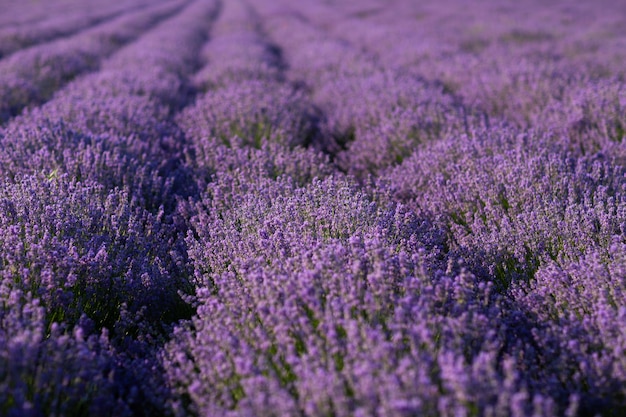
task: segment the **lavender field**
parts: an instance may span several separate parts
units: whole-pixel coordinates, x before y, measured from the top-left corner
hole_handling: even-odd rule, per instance
[[[0,416],[208,416],[389,417],[432,416],[626,416],[626,3],[618,0],[479,0],[116,0],[0,0]]]

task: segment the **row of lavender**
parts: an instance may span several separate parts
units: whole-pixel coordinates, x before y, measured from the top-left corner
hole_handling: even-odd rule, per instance
[[[213,1],[163,3],[123,14],[120,18],[65,39],[38,47],[60,63],[41,73],[68,76],[66,63],[87,50],[97,64],[93,67],[79,67],[80,72],[97,71],[51,86],[51,100],[9,120],[0,133],[0,171],[2,175],[0,226],[2,312],[0,316],[0,415],[157,415],[163,411],[164,385],[157,354],[172,323],[192,314],[184,296],[192,293],[184,243],[185,220],[175,217],[176,198],[184,197],[187,180],[181,162],[183,135],[170,116],[189,100],[189,77],[199,64],[198,55],[219,5]],[[18,50],[3,63],[25,54]],[[33,84],[42,80],[32,76]]]
[[[26,10],[42,13],[42,19],[33,24],[32,16],[24,22],[14,21],[6,25],[0,24],[0,58],[26,47],[49,41],[55,38],[66,37],[97,24],[113,18],[135,8],[145,7],[148,3],[142,3],[130,0],[105,5],[97,8],[97,3],[88,1],[80,2],[69,2],[65,11],[58,2],[47,2],[44,7],[30,8]],[[5,18],[18,16],[27,17],[19,11],[6,8],[2,10]],[[53,10],[45,10],[47,5]],[[14,7],[20,4],[15,2]]]
[[[1,63],[31,59],[29,49],[45,51],[59,64],[25,77],[34,94],[16,86],[0,137],[0,246],[3,308],[0,317],[0,413],[8,415],[390,415],[618,415],[626,411],[626,300],[624,291],[626,217],[624,151],[626,93],[619,58],[616,6],[596,8],[485,3],[460,19],[448,5],[417,5],[405,0],[292,4],[285,0],[167,2],[128,13],[108,22],[65,39],[15,52]],[[530,14],[528,27],[506,28],[506,20]],[[591,11],[604,33],[580,28]],[[88,52],[90,65],[66,63]],[[545,24],[566,11],[569,17],[555,27]],[[568,54],[573,45],[589,46],[583,54]],[[594,48],[594,36],[609,41],[606,48]],[[87,47],[92,32],[105,42]],[[127,21],[139,22],[128,32]]]
[[[26,107],[47,101],[60,87],[80,74],[98,69],[102,60],[115,51],[122,45],[131,41],[182,6],[179,0],[125,13],[113,19],[88,28],[71,36],[63,37],[54,41],[20,49],[0,62],[0,93],[4,99],[0,106],[0,122],[18,114]]]

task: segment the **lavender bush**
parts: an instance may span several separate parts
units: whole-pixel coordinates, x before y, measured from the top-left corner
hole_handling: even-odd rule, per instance
[[[626,413],[626,147],[626,115],[624,6],[611,0],[575,4],[569,1],[479,2],[470,8],[456,0],[433,2],[239,0],[123,1],[108,4],[74,0],[41,3],[0,1],[0,389],[0,416],[43,416],[618,416]]]

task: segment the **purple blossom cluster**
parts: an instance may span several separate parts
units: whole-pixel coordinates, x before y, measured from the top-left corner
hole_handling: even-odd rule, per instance
[[[4,2],[0,25],[0,416],[516,416],[618,416],[626,413],[626,117],[624,6],[611,0],[574,4],[568,1],[481,2],[468,9],[457,0],[433,2],[395,1],[175,0],[105,2],[54,0],[36,7],[27,2]]]

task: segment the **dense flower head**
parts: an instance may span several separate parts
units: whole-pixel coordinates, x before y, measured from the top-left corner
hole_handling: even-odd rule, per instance
[[[624,243],[619,239],[614,239],[608,251],[593,251],[578,261],[562,266],[551,263],[538,270],[534,281],[515,290],[514,295],[526,313],[544,324],[534,337],[546,355],[546,362],[551,368],[559,370],[559,383],[581,392],[583,410],[588,413],[607,406],[611,398],[624,398],[625,361],[623,356],[624,342],[624,323],[626,311],[624,304]],[[617,403],[616,409],[623,413],[623,403]]]
[[[119,319],[121,307],[136,314],[141,313],[157,323],[171,311],[182,306],[178,294],[182,277],[180,248],[174,247],[175,231],[151,214],[129,205],[129,196],[117,190],[108,193],[100,184],[89,182],[74,182],[66,176],[35,175],[20,178],[15,184],[5,184],[2,188],[2,216],[0,221],[2,256],[2,292],[20,291],[33,294],[46,307],[49,321],[75,322],[85,313],[100,326],[112,327]]]
[[[402,164],[387,174],[387,181],[392,184],[393,193],[416,210],[429,213],[440,221],[449,232],[451,246],[470,257],[484,258],[498,261],[483,266],[493,273],[513,279],[518,272],[527,277],[532,274],[539,264],[548,259],[557,261],[576,260],[590,250],[609,247],[612,237],[623,233],[623,204],[624,176],[623,169],[608,163],[602,155],[579,157],[567,153],[551,141],[550,135],[519,133],[514,129],[499,129],[497,133],[487,132],[474,137],[464,137],[439,141],[417,152]]]
[[[55,413],[70,414],[80,412],[82,400],[89,399],[89,404],[85,411],[96,414],[109,414],[130,415],[130,409],[122,402],[116,401],[114,393],[116,389],[112,376],[112,367],[113,363],[107,335],[85,334],[83,327],[77,326],[73,333],[67,333],[62,327],[55,323],[47,329],[45,317],[45,309],[29,294],[23,294],[14,289],[3,303],[3,313],[0,317],[0,371],[3,378],[0,397],[2,405],[0,409],[3,415],[50,415]]]

